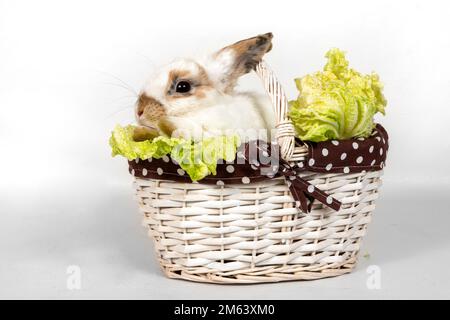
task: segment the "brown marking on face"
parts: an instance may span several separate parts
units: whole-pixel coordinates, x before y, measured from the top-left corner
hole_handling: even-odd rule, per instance
[[[166,91],[170,97],[170,93],[173,93],[175,88],[174,89],[174,85],[176,85],[176,82],[182,79],[187,79],[191,77],[191,73],[189,71],[185,70],[179,70],[175,69],[170,71],[168,76],[168,80],[166,86]]]
[[[222,81],[227,83],[225,90],[226,93],[231,91],[235,86],[238,78],[254,69],[258,63],[262,60],[263,56],[272,49],[272,40],[273,36],[272,33],[268,33],[242,40],[237,42],[218,51],[215,55],[216,57],[225,51],[232,50],[236,56],[231,70]]]
[[[202,99],[206,97],[206,91],[213,89],[213,85],[205,69],[201,65],[197,65],[198,69],[198,73],[194,76],[190,71],[184,70],[174,70],[170,71],[168,79],[167,88],[167,100],[178,99],[188,97],[194,97],[198,99]],[[180,80],[184,80],[189,81],[192,87],[191,92],[183,94],[176,93],[175,90],[176,83]]]
[[[136,113],[139,123],[144,125],[148,125],[147,121],[148,123],[157,123],[158,120],[167,115],[166,111],[161,103],[152,97],[148,96],[145,94],[141,94],[137,102]]]
[[[205,69],[201,66],[199,64],[199,73],[197,77],[197,81],[198,81],[195,86],[194,89],[193,95],[198,99],[200,99],[205,98],[206,94],[206,91],[213,89],[213,84],[209,78],[207,73]]]

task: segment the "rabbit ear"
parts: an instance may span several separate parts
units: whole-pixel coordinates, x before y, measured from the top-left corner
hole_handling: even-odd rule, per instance
[[[215,77],[224,92],[231,92],[235,86],[239,77],[253,70],[262,59],[265,54],[271,50],[273,34],[271,33],[264,34],[237,42],[220,50],[213,55],[213,59],[215,66],[214,71],[212,76]]]

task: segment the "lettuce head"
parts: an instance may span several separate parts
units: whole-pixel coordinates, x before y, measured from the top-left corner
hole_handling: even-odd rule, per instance
[[[298,137],[303,140],[317,142],[333,139],[348,139],[354,137],[369,137],[374,127],[373,116],[378,112],[385,114],[386,100],[382,93],[383,86],[377,74],[364,75],[350,68],[343,51],[336,49],[332,49],[325,54],[328,61],[322,71],[311,74],[295,80],[299,94],[298,99],[290,102],[290,117],[294,125]]]

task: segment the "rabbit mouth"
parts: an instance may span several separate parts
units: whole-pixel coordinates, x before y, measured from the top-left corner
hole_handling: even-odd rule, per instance
[[[146,128],[154,130],[158,130],[158,127],[156,125],[142,124],[141,125],[141,126]]]

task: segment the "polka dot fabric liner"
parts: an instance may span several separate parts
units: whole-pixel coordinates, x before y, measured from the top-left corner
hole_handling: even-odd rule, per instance
[[[308,155],[305,160],[294,164],[288,163],[280,159],[274,159],[271,155],[277,146],[264,144],[263,148],[255,141],[242,145],[237,155],[237,160],[232,163],[217,164],[217,174],[208,176],[199,181],[204,184],[213,184],[221,186],[228,184],[246,184],[276,177],[285,176],[288,184],[297,206],[304,212],[310,212],[314,198],[335,210],[339,210],[341,203],[299,177],[298,174],[304,171],[308,171],[324,173],[351,173],[367,171],[378,171],[383,169],[386,161],[386,157],[389,146],[387,131],[378,123],[372,134],[369,138],[358,138],[346,140],[333,140],[319,143],[305,142],[308,146]],[[167,155],[160,159],[137,160],[129,161],[129,172],[134,176],[142,178],[169,180],[188,183],[192,182],[189,176],[173,161]],[[258,161],[249,157],[249,151],[252,144],[260,149]],[[274,162],[278,164],[271,166]]]
[[[346,173],[368,171],[377,171],[383,169],[386,159],[386,155],[389,147],[388,140],[388,135],[385,129],[378,123],[370,138],[360,138],[345,140],[333,140],[319,143],[305,142],[308,146],[308,151],[309,155],[305,162],[298,163],[298,166],[304,168],[309,171],[324,173],[330,172],[333,173]]]

